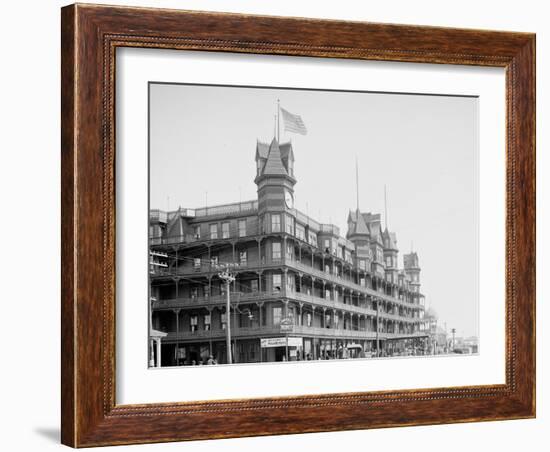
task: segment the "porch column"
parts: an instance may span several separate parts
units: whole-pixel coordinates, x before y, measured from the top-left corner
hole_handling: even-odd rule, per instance
[[[264,304],[264,302],[262,301],[257,301],[256,304],[258,305],[259,311],[259,315],[258,324],[260,328],[263,326],[262,323],[262,308]]]
[[[149,343],[149,367],[155,367],[154,350],[155,348],[154,341],[156,341],[152,338],[150,338]]]
[[[160,338],[156,338],[156,346],[157,356],[156,367],[159,368],[161,367],[161,340]]]
[[[179,336],[179,317],[180,309],[173,309],[173,311],[176,316],[176,335]]]
[[[212,313],[214,308],[210,306],[206,307],[209,317],[210,317],[209,332],[209,355],[213,355],[212,342],[212,324],[213,318]]]

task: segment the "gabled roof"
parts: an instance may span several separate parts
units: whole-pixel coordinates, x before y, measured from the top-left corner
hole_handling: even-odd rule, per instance
[[[383,233],[384,240],[384,244],[386,248],[386,249],[397,250],[398,250],[397,245],[396,234],[393,232],[389,232],[387,228],[387,226]]]
[[[257,141],[256,158],[260,158],[267,159],[269,152],[270,144],[259,141]],[[293,158],[293,150],[291,142],[287,142],[285,143],[280,143],[279,146],[282,160],[286,160],[290,154]]]
[[[280,143],[279,148],[281,159],[283,166],[287,174],[289,173],[289,161],[294,161],[294,155],[292,145],[290,141],[285,143]],[[262,174],[269,155],[270,151],[271,144],[266,143],[257,141],[256,152],[256,161],[260,161],[260,174]]]
[[[282,160],[280,147],[276,139],[274,138],[271,143],[269,149],[266,162],[263,168],[262,175],[288,175],[288,174]]]
[[[267,158],[269,151],[269,144],[258,141],[257,140],[256,154],[256,158],[260,158],[267,159]]]
[[[378,214],[373,215],[369,214],[367,215],[370,215],[369,220],[365,219],[369,225],[370,230],[371,232],[371,236],[377,240],[378,240],[378,242],[383,244],[382,233],[380,221],[380,215]]]
[[[398,249],[397,246],[397,244],[396,233],[392,232],[390,234],[390,246],[394,249]]]
[[[281,154],[282,160],[285,161],[290,157],[294,160],[294,158],[292,144],[289,142],[285,143],[281,143],[279,146]]]
[[[173,218],[169,220],[166,228],[168,237],[169,236],[182,236],[183,234],[184,229],[183,222],[184,221],[178,211],[178,213]]]

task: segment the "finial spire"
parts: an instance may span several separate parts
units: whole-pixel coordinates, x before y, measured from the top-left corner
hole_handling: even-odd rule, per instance
[[[387,203],[387,192],[386,185],[384,185],[384,201],[385,215],[384,220],[385,218],[385,226],[387,230],[388,228],[388,222]]]
[[[281,100],[277,99],[277,141],[280,142],[280,101]]]
[[[358,159],[357,154],[355,159],[356,161],[356,204],[357,204],[356,207],[358,213],[359,211],[359,178],[358,173],[359,175],[358,168]]]

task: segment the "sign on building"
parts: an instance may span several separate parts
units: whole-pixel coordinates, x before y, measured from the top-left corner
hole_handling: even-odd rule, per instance
[[[288,317],[286,318],[281,319],[280,324],[280,330],[282,333],[286,333],[293,332],[294,323],[292,318]]]
[[[288,347],[302,347],[303,339],[300,337],[276,337],[272,338],[261,338],[261,348],[282,347],[287,347],[287,339],[288,341]]]

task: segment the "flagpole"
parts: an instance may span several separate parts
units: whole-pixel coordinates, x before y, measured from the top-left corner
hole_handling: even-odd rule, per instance
[[[359,179],[358,164],[358,160],[357,153],[355,157],[356,169],[356,208],[358,212],[359,210]]]
[[[277,99],[277,141],[280,142],[280,101],[281,100]]]
[[[387,198],[386,185],[384,185],[384,200],[385,218],[385,226],[387,230],[388,228],[388,223],[387,204]]]

